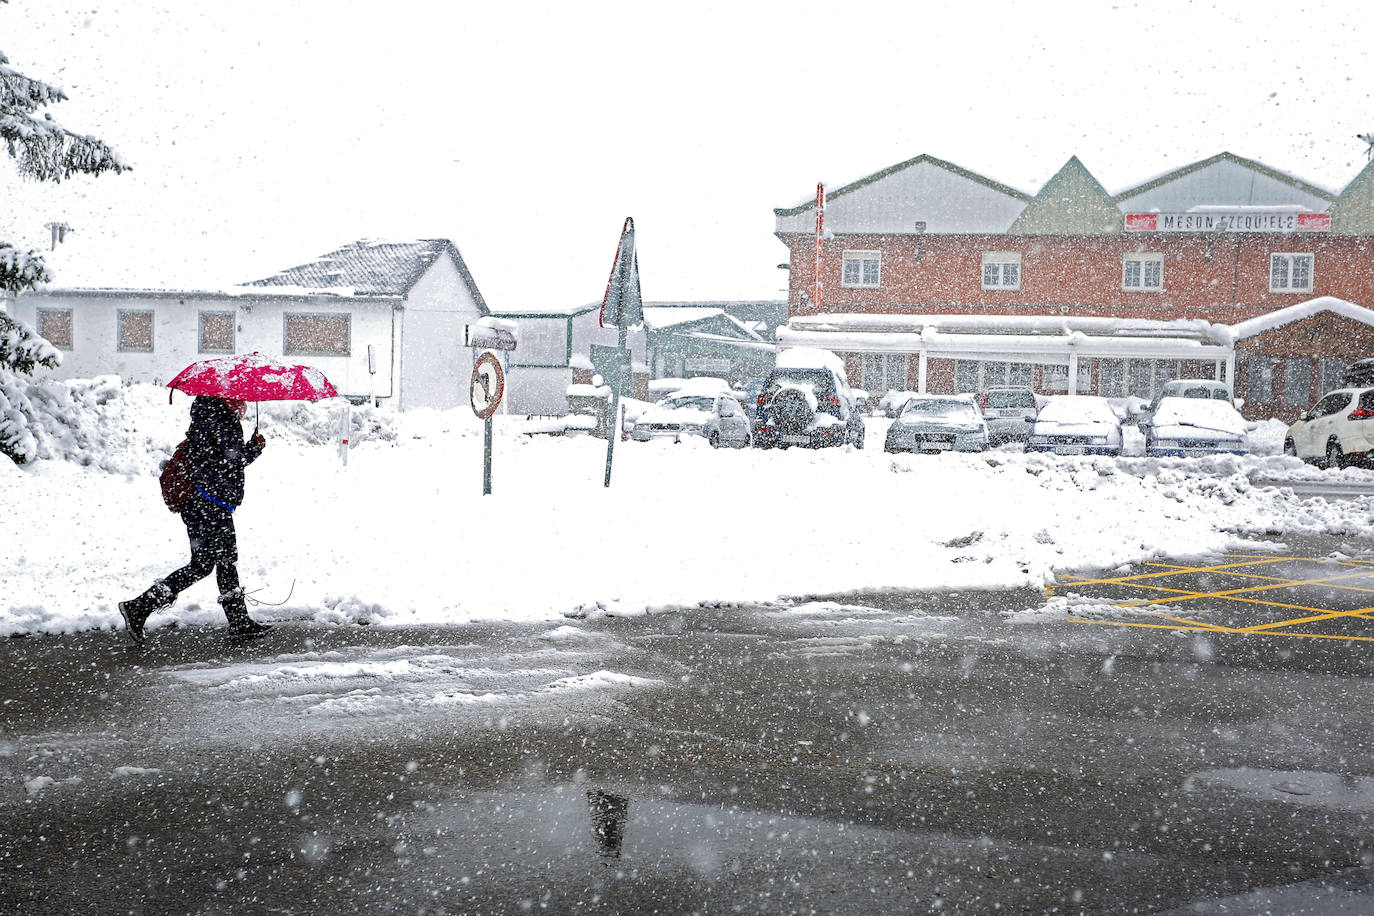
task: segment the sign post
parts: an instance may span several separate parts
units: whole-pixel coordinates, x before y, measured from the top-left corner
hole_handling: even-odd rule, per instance
[[[505,374],[497,357],[492,352],[483,352],[478,358],[473,370],[470,387],[470,401],[477,418],[484,420],[483,495],[491,495],[492,450],[493,435],[492,418],[500,404],[504,392]]]
[[[368,368],[370,376],[370,391],[373,409],[377,410],[378,404],[375,389],[375,382],[376,368],[374,348],[372,344],[367,344],[367,350]]]
[[[612,395],[610,410],[612,427],[609,432],[604,487],[610,487],[614,444],[621,432],[620,399],[624,388],[633,381],[627,339],[627,328],[643,322],[642,298],[634,237],[633,218],[626,217],[600,314],[600,324],[603,328],[616,327],[618,331],[616,362],[624,365],[623,371],[616,371],[613,378],[603,374],[603,381],[611,385]]]

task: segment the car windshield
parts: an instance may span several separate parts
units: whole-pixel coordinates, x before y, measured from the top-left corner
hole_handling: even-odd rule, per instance
[[[685,408],[708,411],[712,410],[714,405],[714,399],[710,397],[690,395],[686,396],[674,396],[667,399],[663,402],[666,407],[675,409]]]
[[[1028,391],[989,391],[985,398],[984,406],[988,408],[1000,409],[1019,408],[1035,408],[1034,395]]]
[[[812,388],[819,394],[830,394],[833,388],[830,375],[826,370],[797,368],[775,370],[769,379],[768,390],[775,391],[786,385],[803,386]]]
[[[901,417],[908,418],[930,419],[934,418],[973,419],[976,411],[968,401],[960,399],[941,399],[913,398],[903,408]]]
[[[1079,396],[1068,396],[1051,399],[1039,413],[1040,421],[1064,423],[1100,423],[1117,424],[1118,420],[1108,404],[1102,398]]]

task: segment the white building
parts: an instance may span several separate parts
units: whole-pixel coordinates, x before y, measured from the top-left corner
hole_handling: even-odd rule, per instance
[[[264,279],[222,290],[195,292],[104,289],[48,289],[24,293],[9,305],[12,316],[29,324],[62,352],[63,362],[51,375],[61,379],[114,374],[131,381],[165,384],[190,362],[222,355],[254,351],[321,369],[343,395],[362,399],[372,393],[401,410],[419,407],[447,408],[467,403],[473,352],[464,346],[464,326],[490,312],[455,245],[444,238],[401,242],[360,241]],[[369,350],[375,374],[369,374]]]

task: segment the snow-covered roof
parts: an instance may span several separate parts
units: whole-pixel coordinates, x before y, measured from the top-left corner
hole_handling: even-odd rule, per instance
[[[1268,313],[1224,328],[1227,340],[1232,343],[1258,335],[1313,316],[1321,312],[1326,311],[1369,325],[1374,325],[1374,310],[1369,309],[1335,297],[1322,296]]]
[[[705,307],[651,307],[645,306],[643,310],[646,327],[656,329],[662,329],[711,317],[722,316],[726,314],[722,309]]]
[[[895,314],[850,313],[832,313],[794,317],[784,331],[857,331],[920,334],[928,329],[935,331],[955,331],[972,334],[1017,333],[1031,335],[1066,335],[1075,332],[1097,336],[1142,336],[1221,340],[1219,326],[1200,319],[1153,320],[1106,317],[1045,315]]]
[[[268,277],[243,283],[244,287],[284,287],[305,291],[331,290],[336,291],[351,290],[361,294],[403,297],[436,260],[446,255],[451,257],[480,310],[485,314],[488,309],[456,247],[448,239],[430,239],[406,241],[386,241],[365,239],[348,244],[313,261],[284,270]]]

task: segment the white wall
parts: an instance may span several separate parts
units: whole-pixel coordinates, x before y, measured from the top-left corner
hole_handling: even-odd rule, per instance
[[[441,255],[416,283],[407,297],[401,314],[403,330],[400,336],[400,409],[423,407],[445,409],[469,403],[468,382],[472,365],[472,351],[464,345],[464,326],[481,317],[482,312],[451,258]]]
[[[391,388],[392,302],[329,296],[309,297],[246,297],[199,293],[165,294],[137,292],[56,292],[21,296],[12,305],[13,315],[37,330],[37,309],[71,309],[73,313],[73,348],[62,352],[62,365],[54,371],[42,370],[40,376],[68,379],[114,374],[128,381],[165,384],[190,363],[226,354],[198,352],[200,311],[233,311],[236,315],[235,353],[257,351],[273,358],[284,359],[285,313],[350,313],[351,357],[290,356],[288,361],[321,369],[342,394],[368,395],[367,344],[373,344],[377,355],[377,387],[379,396],[385,396]],[[153,352],[119,352],[117,345],[118,313],[122,309],[154,312]]]

